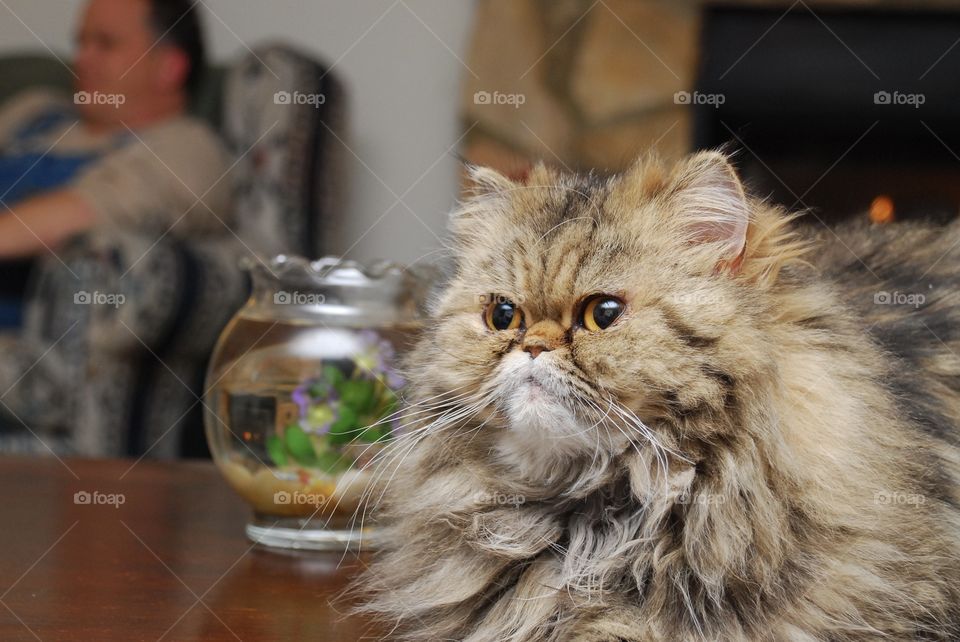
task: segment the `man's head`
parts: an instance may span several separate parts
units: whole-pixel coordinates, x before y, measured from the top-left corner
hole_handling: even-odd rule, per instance
[[[108,128],[142,126],[182,112],[191,91],[195,89],[204,64],[204,47],[198,11],[194,0],[89,0],[78,27],[75,65],[78,108],[86,121],[93,125]]]

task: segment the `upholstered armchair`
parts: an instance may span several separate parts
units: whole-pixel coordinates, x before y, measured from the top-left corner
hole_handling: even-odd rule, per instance
[[[279,252],[321,256],[338,202],[340,135],[343,125],[344,97],[341,83],[322,64],[281,44],[258,47],[232,64],[208,70],[191,110],[218,129],[237,161],[230,174],[235,196],[232,211],[223,214],[223,231],[203,238],[180,237],[175,229],[162,236],[138,230],[98,229],[74,239],[54,257],[41,258],[31,276],[23,330],[0,337],[0,450],[65,453],[98,456],[146,456],[162,458],[203,454],[202,403],[205,366],[219,332],[248,295],[248,280],[238,265],[242,256],[266,258]],[[0,101],[18,91],[41,84],[70,92],[70,74],[54,59],[39,55],[0,58]],[[284,100],[296,92],[323,98],[309,101]]]

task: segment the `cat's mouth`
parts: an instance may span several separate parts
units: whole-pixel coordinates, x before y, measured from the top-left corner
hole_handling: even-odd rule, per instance
[[[542,397],[553,397],[552,392],[551,394],[539,379],[532,375],[526,377],[523,383],[526,388],[526,392],[531,399],[538,399]]]
[[[512,410],[512,414],[516,416],[535,414],[543,417],[547,414],[560,413],[566,415],[577,410],[570,405],[573,398],[572,391],[561,373],[557,372],[551,364],[532,360],[525,354],[518,354],[504,363],[505,368],[499,380],[499,391],[503,399]]]
[[[595,447],[596,436],[589,421],[580,415],[575,404],[575,394],[564,375],[551,364],[530,359],[524,354],[505,361],[506,370],[499,382],[500,402],[499,407],[503,410],[507,428],[498,445],[498,451],[532,478],[548,477],[558,457],[579,456]]]
[[[548,372],[530,372],[522,377],[517,383],[516,390],[524,400],[535,408],[544,405],[550,405],[557,409],[563,408],[571,411],[575,409],[570,407],[571,395],[567,385],[562,379]]]

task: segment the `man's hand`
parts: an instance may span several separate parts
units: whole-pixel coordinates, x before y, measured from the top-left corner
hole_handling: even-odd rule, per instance
[[[0,259],[26,258],[54,249],[70,237],[92,227],[96,221],[96,213],[83,197],[68,188],[32,198],[7,207],[0,205]]]

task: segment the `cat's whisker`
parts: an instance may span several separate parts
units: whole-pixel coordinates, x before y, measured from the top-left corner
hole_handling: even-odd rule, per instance
[[[417,431],[397,435],[390,440],[389,444],[397,444],[405,440],[411,441],[415,443],[419,440],[415,439],[421,432],[425,432],[425,428]],[[328,513],[324,527],[326,527],[335,514],[340,505],[343,500],[342,494],[332,509]],[[357,458],[360,458],[368,452],[371,448],[384,446],[383,442],[374,442],[366,446]],[[385,453],[389,451],[389,448],[384,448],[374,456],[368,464],[368,466],[378,463],[378,459]],[[435,415],[433,422],[438,421],[446,412],[454,410],[454,408],[450,408],[446,410],[434,411]],[[420,418],[407,424],[420,423],[429,419],[429,417],[420,417]],[[358,508],[363,501],[366,494],[366,488],[365,488],[358,503]],[[445,405],[449,405],[455,402],[455,400],[446,400]],[[352,519],[350,523],[356,523]]]
[[[423,421],[424,417],[417,417],[420,415],[427,415],[455,402],[453,401],[448,401],[443,403],[439,403],[431,407],[400,415],[395,417],[391,415],[374,422],[360,426],[351,430],[343,431],[344,435],[356,434],[358,436],[369,429],[388,423],[393,423],[403,419],[404,422],[395,428],[393,432],[396,433],[391,439],[399,439],[403,437],[405,428],[409,426]],[[370,445],[377,445],[377,441]]]
[[[650,445],[657,460],[664,486],[664,493],[668,490],[668,482],[670,471],[670,462],[665,453],[666,452],[663,446],[650,429],[642,421],[638,424],[633,422],[630,416],[626,414],[621,406],[617,402],[612,399],[607,399],[611,406],[629,425],[637,430]],[[637,454],[642,455],[638,447]],[[629,439],[628,434],[623,434]]]
[[[624,406],[611,397],[607,398],[608,403],[627,423],[644,437],[656,450],[659,454],[667,451],[651,429],[633,413],[628,411]]]
[[[640,428],[640,426],[650,434],[653,435],[653,431],[636,415],[636,413],[622,404],[617,403],[621,411],[627,413]],[[673,449],[660,444],[663,450],[683,462],[693,465],[695,462]]]
[[[595,217],[582,216],[563,220],[548,230],[542,235],[537,240],[536,244],[538,244],[544,240],[549,234],[563,225],[569,223],[579,220],[586,220],[595,222]]]
[[[391,460],[390,455],[402,448],[405,453],[416,447],[427,433],[425,428],[413,433],[408,433],[409,438],[409,444],[405,443],[399,446],[399,440],[392,442],[388,448],[384,448],[377,456],[384,455],[383,461],[377,462],[371,477],[364,488],[349,521],[349,526],[351,533],[358,532],[360,536],[357,549],[362,549],[363,539],[363,528],[365,521],[368,501],[383,473],[380,469],[388,465]],[[359,527],[357,527],[357,514],[362,509]],[[439,421],[445,413],[441,413],[433,422]],[[335,512],[336,506],[331,514]]]
[[[605,421],[609,419],[610,408],[605,412],[597,406],[595,402],[585,397],[580,397],[581,402],[589,406],[598,412],[603,414],[589,429],[595,429]],[[600,437],[600,430],[594,430],[597,444],[593,456],[591,463],[592,468],[596,463],[597,458],[601,450]]]
[[[636,429],[652,448],[662,474],[664,485],[664,492],[668,491],[667,482],[669,475],[669,463],[663,451],[663,448],[650,429],[641,423],[638,425],[633,423],[628,415],[624,413],[620,405],[611,397],[607,399],[610,408],[614,410],[629,424]],[[634,447],[638,454],[642,459],[642,454],[639,448],[634,441],[618,424],[614,423],[614,427],[622,433]]]
[[[498,397],[493,398],[494,405],[490,412],[490,416],[482,422],[475,428],[470,430],[465,434],[472,434],[468,444],[470,444],[483,427],[487,425],[491,419],[492,419],[496,416],[496,412],[501,409],[500,401]]]
[[[368,465],[379,465],[379,460],[388,456],[391,451],[403,445],[408,441],[417,441],[436,425],[445,421],[448,415],[457,411],[460,405],[432,410],[433,416],[418,417],[403,426],[422,424],[419,428],[399,434],[382,443],[370,445],[379,445],[383,448],[373,456]]]
[[[494,395],[493,391],[488,391],[465,406],[461,406],[458,411],[456,408],[449,416],[441,417],[432,422],[423,428],[421,432],[421,439],[431,434],[435,434],[453,427],[459,426],[463,421],[467,421],[471,419],[482,409],[487,406]],[[483,427],[489,419],[481,423],[479,427]]]
[[[409,400],[400,393],[400,396],[405,406],[412,406],[427,405],[437,399],[440,399],[445,397],[456,398],[471,394],[470,391],[453,395],[454,392],[473,386],[475,384],[467,383],[425,398],[419,399],[416,401]]]
[[[392,457],[384,461],[382,465],[378,465],[379,470],[370,481],[365,489],[350,521],[351,533],[356,527],[360,535],[360,547],[362,547],[363,530],[368,510],[373,511],[378,510],[381,503],[390,484],[408,456],[419,446],[420,442],[430,434],[436,434],[457,425],[458,419],[444,420],[442,427],[434,427],[430,430],[424,430],[417,439],[406,445]],[[397,458],[400,458],[387,482],[383,484],[383,489],[379,497],[375,502],[371,502],[372,495],[386,471]],[[356,524],[357,511],[360,511],[360,521],[358,529]]]
[[[435,434],[457,426],[463,421],[471,418],[488,403],[489,392],[466,406],[457,406],[442,413],[426,425],[412,433],[416,436],[409,443],[398,446],[399,440],[393,442],[377,456],[383,455],[383,461],[377,462],[375,472],[362,493],[360,500],[350,522],[352,531],[356,524],[357,511],[361,511],[359,530],[362,539],[362,532],[368,509],[377,510],[391,482],[405,460],[428,435]],[[399,457],[399,461],[375,503],[369,504],[373,493],[386,472]]]
[[[642,459],[643,455],[639,446],[626,430],[616,421],[611,421],[610,424],[627,439],[628,443],[637,453]],[[661,467],[665,466],[657,441],[647,434],[642,431],[638,431],[651,447],[657,460]],[[608,405],[607,412],[618,409],[613,401],[608,399]],[[628,421],[622,414],[618,413],[623,420]],[[602,410],[597,406],[597,411],[602,412]],[[666,470],[664,470],[664,478],[666,478]]]
[[[422,424],[421,427],[408,432],[406,431],[391,438],[386,444],[393,448],[402,441],[435,429],[443,421],[453,418],[445,415],[450,412],[456,412],[460,409],[464,408],[457,399],[449,400],[437,405],[429,411],[433,416],[418,417],[407,423],[403,427],[416,424]],[[380,457],[389,452],[390,448],[385,448],[375,456],[371,463],[375,462]],[[473,403],[467,405],[473,405]]]
[[[389,440],[392,442],[396,442],[408,437],[402,430],[407,426],[425,419],[422,417],[414,421],[410,421],[405,424],[400,426],[395,430],[396,434]],[[354,459],[361,459],[365,455],[373,448],[381,447],[385,444],[379,441],[368,444]],[[382,419],[381,421],[347,432],[346,434],[353,432],[361,433],[367,429],[384,423]],[[327,520],[324,526],[328,525],[333,514],[339,506],[343,496],[341,496]],[[437,404],[438,407],[454,403],[455,399],[464,395],[456,395],[453,399]],[[345,452],[334,462],[338,464],[347,456]],[[376,455],[371,461],[372,464],[376,459]],[[421,412],[430,412],[428,409]],[[464,393],[465,396],[471,393]]]
[[[596,445],[591,463],[591,467],[596,465],[596,462],[601,450],[600,435],[600,430],[595,430]],[[604,421],[608,419],[609,415],[609,409],[594,425],[595,428]],[[595,407],[592,401],[588,402]]]
[[[377,421],[363,427],[363,429],[369,428],[396,421],[400,419],[407,419],[421,414],[428,413],[433,410],[449,405],[460,399],[468,397],[474,393],[466,392],[456,396],[429,404],[418,404],[403,408],[395,412],[381,418]],[[420,408],[415,410],[414,408]]]
[[[416,408],[428,408],[450,403],[454,400],[470,396],[473,392],[469,390],[453,394],[459,390],[471,387],[472,384],[463,384],[465,385],[426,398],[415,401],[408,400],[402,394],[398,394],[398,398],[402,405],[398,410],[386,416],[381,418],[381,420],[394,418],[406,412]]]
[[[473,403],[458,410],[453,412],[451,416],[445,419],[441,422],[439,419],[424,428],[421,438],[415,441],[416,445],[429,434],[435,434],[448,429],[459,425],[464,421],[468,421],[474,417],[478,411],[488,404],[488,397],[484,396]],[[385,493],[388,481],[376,504],[378,506]],[[411,447],[406,449],[407,455],[411,451]],[[399,469],[399,464],[394,472]]]

